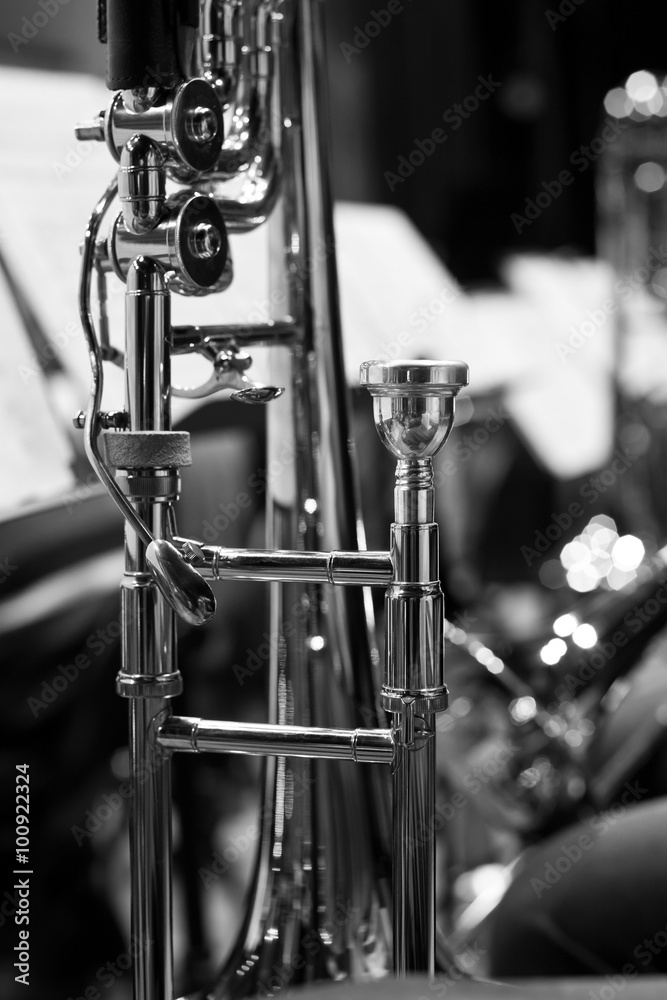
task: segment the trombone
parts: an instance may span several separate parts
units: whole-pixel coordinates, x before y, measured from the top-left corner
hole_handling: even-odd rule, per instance
[[[342,355],[327,152],[321,0],[201,0],[195,16],[173,3],[107,0],[108,86],[116,91],[106,112],[77,129],[78,138],[106,141],[119,172],[92,213],[83,248],[79,307],[93,374],[87,411],[76,416],[90,463],[125,519],[125,571],[121,584],[123,636],[117,691],[128,703],[132,796],[130,801],[131,899],[135,1000],[170,1000],[174,996],[172,929],[171,759],[174,753],[249,753],[267,759],[262,835],[249,910],[226,967],[204,993],[208,999],[275,994],[286,985],[322,979],[367,979],[435,970],[435,717],[447,704],[443,656],[444,601],[439,579],[432,460],[452,429],[456,394],[468,381],[467,365],[457,361],[368,361],[361,368],[361,383],[371,392],[378,435],[396,461],[393,523],[387,551],[366,552],[358,507]],[[180,488],[179,470],[191,462],[188,434],[171,429],[171,397],[203,397],[225,391],[252,405],[266,406],[269,463],[287,446],[295,458],[279,482],[268,483],[266,549],[226,549],[178,534],[175,507]],[[214,581],[261,580],[271,583],[270,721],[259,726],[177,716],[171,709],[184,684],[177,662],[176,617],[204,628],[215,612]],[[224,323],[224,296],[220,296],[220,323],[209,327],[171,323],[171,296],[223,293],[233,276],[229,238],[266,222],[271,226],[273,300],[282,307],[267,322]],[[114,272],[126,285],[124,350],[113,347],[91,307],[92,278]],[[180,388],[171,382],[171,358],[195,352],[212,362],[211,376],[202,386]],[[123,366],[127,396],[122,411],[103,410],[104,362]],[[375,638],[369,587],[385,587],[384,663]],[[253,381],[251,350],[268,347],[274,386]],[[103,239],[101,229],[117,195],[121,206]]]

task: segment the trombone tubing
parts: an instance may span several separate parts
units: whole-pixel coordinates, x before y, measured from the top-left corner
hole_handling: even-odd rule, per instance
[[[370,586],[387,586],[392,582],[393,570],[390,552],[348,551],[312,552],[302,551],[237,549],[203,545],[201,549],[206,564],[198,568],[203,578],[218,580],[292,581],[297,582],[318,582],[345,585]]]
[[[362,762],[391,764],[394,760],[395,742],[393,732],[388,729],[336,729],[283,725],[249,724],[174,716],[169,718],[158,727],[157,743],[165,749],[193,752],[240,753],[255,755],[271,755],[345,759]]]

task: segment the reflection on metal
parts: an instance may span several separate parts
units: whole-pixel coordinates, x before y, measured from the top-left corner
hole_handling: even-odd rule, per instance
[[[452,429],[455,396],[469,377],[463,362],[369,362],[361,378],[372,394],[379,435],[396,460],[395,515],[388,552],[366,552],[358,509],[341,342],[322,86],[323,44],[319,0],[233,0],[225,4],[201,3],[193,79],[172,89],[132,87],[114,97],[104,117],[80,129],[81,138],[105,138],[120,166],[119,192],[124,209],[112,223],[106,244],[97,237],[116,190],[111,186],[95,211],[85,240],[80,302],[92,369],[92,392],[83,427],[92,464],[126,519],[126,567],[122,585],[123,659],[116,690],[128,700],[130,713],[132,934],[141,944],[134,966],[134,1000],[172,1000],[170,764],[172,751],[252,753],[267,756],[262,832],[250,906],[226,966],[205,992],[209,1000],[274,993],[287,984],[435,971],[434,841],[435,715],[447,705],[443,656],[444,601],[439,581],[432,459]],[[244,401],[267,402],[268,468],[278,462],[283,473],[267,483],[266,550],[222,549],[178,536],[174,508],[190,449],[169,424],[172,394],[199,397],[228,388]],[[171,701],[183,688],[176,661],[175,615],[198,627],[210,619],[216,606],[207,579],[272,581],[268,724],[255,726],[172,716]],[[171,328],[170,294],[199,295],[224,290],[233,277],[226,233],[251,229],[271,215],[273,301],[285,306],[267,324]],[[111,350],[103,323],[97,335],[90,304],[93,268],[103,284],[112,269],[126,285],[125,353]],[[171,385],[171,354],[192,352],[207,356],[214,370],[204,386],[177,390]],[[125,361],[126,412],[113,415],[102,412],[102,360]],[[369,584],[386,587],[385,669],[375,641]],[[273,386],[250,381],[248,343],[269,344]],[[191,186],[166,197],[166,179]],[[105,464],[97,438],[106,429]],[[356,768],[363,761],[388,765]]]

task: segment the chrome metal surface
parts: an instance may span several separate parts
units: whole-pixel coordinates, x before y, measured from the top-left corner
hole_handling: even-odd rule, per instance
[[[158,104],[162,93],[160,88],[156,86],[142,86],[124,90],[122,94],[124,104],[128,111],[135,114],[141,114]]]
[[[154,259],[142,256],[134,258],[128,269],[126,301],[126,396],[130,430],[156,432],[168,430],[171,424],[170,409],[170,358],[169,354],[170,302],[162,269]],[[162,594],[181,617],[190,624],[201,625],[215,614],[215,599],[210,588],[165,537],[167,525],[160,519],[158,533],[153,532],[142,560],[150,570]],[[142,508],[148,517],[156,517],[156,511],[152,504]]]
[[[91,279],[95,264],[95,245],[101,223],[116,194],[117,185],[115,179],[95,207],[89,221],[83,243],[79,292],[79,311],[91,369],[91,389],[84,424],[84,444],[87,457],[99,479],[114,503],[137,534],[147,545],[153,540],[149,530],[125,497],[104,463],[99,452],[98,439],[99,426],[98,417],[101,411],[104,381],[101,351],[98,342],[91,310]]]
[[[439,581],[439,566],[438,525],[432,522],[412,523],[412,518],[400,521],[398,519],[391,527],[391,558],[395,573],[394,581],[412,584],[431,584]],[[396,506],[401,507],[402,496]],[[426,505],[428,514],[430,505]],[[430,493],[434,492],[431,488]]]
[[[392,565],[389,553],[379,552],[317,552],[235,549],[204,545],[199,548],[206,562],[197,568],[205,578],[220,580],[230,579],[247,580],[315,582],[369,586],[388,585],[392,577]]]
[[[195,626],[202,625],[214,617],[216,608],[215,598],[208,585],[198,572],[185,561],[177,548],[164,539],[155,538],[148,547],[146,554],[146,561],[161,592],[171,605],[186,622]]]
[[[116,681],[116,692],[123,697],[160,698],[169,698],[174,697],[182,693],[183,687],[182,676],[177,669],[174,673],[158,674],[119,674]]]
[[[149,256],[133,257],[128,269],[126,291],[126,352],[125,369],[127,408],[129,416],[129,429],[133,431],[164,431],[170,427],[170,361],[167,332],[170,326],[170,302],[162,269],[156,261]]]
[[[223,4],[223,13],[216,16],[210,4],[203,4],[202,33],[209,46],[219,30],[229,30],[222,63],[214,68],[210,46],[196,70],[214,83],[222,102],[229,110],[228,127],[215,171],[210,176],[208,186],[221,204],[231,232],[247,231],[265,222],[273,211],[281,188],[282,152],[283,133],[288,124],[285,114],[281,89],[287,69],[283,50],[289,42],[287,30],[292,5],[281,0],[253,0],[245,4],[233,2]],[[229,197],[224,183],[231,178],[243,178],[243,183],[237,197]],[[216,19],[219,23],[209,30]]]
[[[137,104],[133,94],[126,91],[115,95],[104,117],[105,136],[113,156],[120,161],[122,151],[133,136],[139,133],[156,143],[176,163],[197,172],[211,168],[218,159],[223,140],[223,116],[220,104],[213,88],[202,79],[186,81],[161,103],[143,99]],[[203,138],[200,127],[193,128],[193,122],[207,122],[208,138]],[[97,138],[96,129],[88,129],[93,138]]]
[[[393,773],[394,789],[392,889],[394,961],[394,973],[401,977],[420,970],[435,973],[435,843],[434,839],[435,781],[434,714],[447,706],[444,666],[444,599],[439,580],[437,524],[433,523],[434,495],[432,458],[445,442],[453,426],[455,396],[468,379],[468,367],[460,362],[366,362],[361,366],[360,379],[374,397],[374,415],[379,436],[397,462],[391,554],[393,576],[385,598],[385,673],[382,694],[383,707],[393,714],[398,746],[398,761]]]
[[[180,478],[176,473],[168,472],[158,475],[154,474],[146,475],[122,471],[117,474],[117,480],[124,494],[132,499],[152,498],[156,501],[160,500],[174,502],[180,494],[181,482]]]
[[[283,198],[275,213],[279,225],[272,229],[276,316],[292,316],[300,334],[297,351],[278,347],[271,351],[272,377],[286,392],[269,407],[267,466],[277,461],[283,471],[270,482],[267,498],[268,549],[322,551],[364,548],[350,458],[351,436],[341,345],[332,222],[323,129],[328,118],[320,97],[323,56],[319,2],[282,3],[279,87],[281,105],[273,114],[272,125],[286,123],[281,139]],[[226,968],[205,994],[211,1000],[247,996],[314,979],[368,979],[391,970],[389,774],[382,768],[351,768],[347,762],[279,757],[268,761],[263,837],[254,880],[253,903]],[[372,605],[363,590],[314,582],[304,585],[293,582],[272,584],[270,675],[270,724],[292,724],[341,729],[383,725],[384,715],[378,707],[379,659],[371,625]]]
[[[281,755],[313,758],[346,759],[361,762],[390,764],[394,760],[395,748],[392,731],[388,729],[357,729],[351,730],[283,725],[254,725],[179,717],[170,717],[158,729],[158,743],[166,749],[174,750],[242,753],[260,755]]]
[[[130,777],[132,789],[129,822],[132,909],[131,922],[133,940],[140,942],[140,952],[133,964],[134,996],[141,1000],[164,1000],[173,996],[173,974],[171,856],[171,770],[169,758],[155,743],[153,736],[153,721],[169,705],[166,698],[131,697],[130,703]]]
[[[444,683],[444,640],[443,635],[444,599],[439,582],[430,585],[392,584],[387,592],[385,605],[387,646],[385,683],[383,687],[383,700],[387,708],[396,696],[409,696],[418,700],[420,709],[424,709],[429,700],[436,698],[441,702],[437,710],[446,709],[446,689]]]
[[[132,262],[140,255],[159,263],[162,269],[173,274],[171,285],[182,291],[196,292],[201,289],[219,290],[231,281],[231,273],[228,267],[228,246],[225,223],[215,201],[199,194],[185,199],[177,195],[167,200],[158,223],[147,232],[136,233],[127,228],[122,214],[118,216],[109,234],[108,247],[109,259],[117,276],[124,281]],[[193,241],[194,229],[203,225],[207,227],[209,249],[203,256]]]
[[[78,141],[104,141],[105,137],[104,122],[104,116],[103,113],[96,118],[90,121],[81,123],[75,127],[75,135]]]
[[[376,426],[384,445],[397,460],[406,459],[413,460],[432,458],[446,441],[453,425],[454,399],[461,388],[468,384],[468,367],[464,362],[432,361],[397,361],[393,362],[365,362],[360,368],[360,382],[372,393]]]
[[[164,207],[166,196],[166,187],[163,166],[163,156],[158,147],[153,141],[142,135],[134,135],[123,148],[120,159],[120,168],[118,174],[118,191],[123,211],[123,217],[126,228],[135,234],[145,233],[153,229],[159,220]]]
[[[435,716],[430,712],[417,721],[419,728],[414,737],[432,734],[424,740],[413,740],[409,745],[402,741],[405,733],[399,730],[398,761],[393,773],[394,818],[392,871],[393,875],[393,916],[394,972],[399,978],[419,970],[435,971],[435,798]],[[402,717],[405,727],[414,725],[414,705],[407,703]]]
[[[360,373],[360,384],[371,391],[385,394],[414,395],[422,391],[431,391],[435,394],[457,393],[464,386],[468,384],[469,371],[467,363],[460,361],[437,361],[412,359],[391,361],[370,361],[362,363]]]
[[[216,354],[212,373],[207,382],[195,387],[173,387],[173,395],[188,398],[203,398],[216,392],[232,389],[232,399],[252,403],[265,403],[277,398],[284,392],[282,387],[270,386],[252,380],[244,373],[251,363],[249,356],[227,347]]]
[[[402,459],[397,463],[394,502],[396,521],[402,525],[424,525],[434,521],[434,510],[433,470],[430,457],[407,461]],[[399,545],[398,540],[394,538],[394,544]]]
[[[455,395],[468,378],[462,362],[370,363],[363,368],[382,438],[398,462],[391,551],[365,552],[355,478],[341,334],[325,125],[329,119],[322,86],[324,55],[320,0],[202,0],[196,73],[205,77],[158,94],[117,94],[104,118],[105,137],[121,165],[123,213],[114,220],[105,249],[96,238],[112,194],[101,203],[84,245],[82,299],[94,381],[84,432],[101,478],[126,516],[126,571],[123,583],[123,663],[117,691],[129,701],[134,784],[143,765],[152,768],[148,787],[137,794],[131,819],[132,929],[143,945],[135,965],[135,1000],[172,1000],[169,769],[170,751],[251,753],[267,756],[261,842],[253,880],[252,902],[223,972],[204,991],[209,1000],[271,995],[288,985],[319,980],[365,980],[435,967],[434,866],[432,831],[434,782],[433,714],[446,704],[442,650],[443,599],[439,584],[431,459],[451,430]],[[243,401],[272,400],[267,421],[268,469],[266,503],[267,549],[252,551],[205,546],[177,535],[173,505],[178,488],[177,459],[134,467],[126,441],[128,503],[97,454],[96,434],[105,421],[101,411],[101,359],[120,361],[103,323],[97,338],[90,313],[90,275],[95,267],[102,301],[109,269],[127,283],[125,360],[129,433],[169,431],[171,395],[201,396],[228,387]],[[175,612],[197,625],[213,615],[214,601],[206,579],[271,581],[268,724],[259,726],[170,716],[169,703],[181,684],[175,660]],[[170,328],[170,291],[197,294],[224,290],[233,277],[225,233],[250,230],[270,217],[272,316],[266,323]],[[213,363],[211,378],[200,387],[173,389],[170,368],[172,345],[175,353],[197,352]],[[387,588],[387,664],[382,678],[369,584]],[[252,382],[246,373],[251,360],[238,346],[268,344],[274,386]],[[167,177],[198,186],[162,199]],[[391,763],[391,768],[354,768],[349,760]],[[222,109],[231,123],[223,143]],[[392,826],[390,799],[393,772],[395,814]],[[394,715],[392,729],[385,725],[385,707]],[[96,123],[83,130],[93,138],[100,133]]]
[[[281,344],[287,346],[294,344],[299,338],[299,328],[294,320],[268,320],[264,323],[239,325],[233,324],[217,327],[177,326],[173,328],[173,347],[172,354],[195,352],[207,355],[211,349],[215,355],[218,350],[227,348],[231,342],[246,345],[276,346]]]
[[[131,933],[140,946],[133,967],[134,996],[143,1000],[162,1000],[173,995],[173,951],[171,929],[172,888],[171,875],[171,769],[169,757],[155,741],[154,720],[169,713],[170,695],[178,692],[175,613],[158,591],[159,574],[150,575],[146,542],[127,523],[125,547],[126,571],[121,585],[122,663],[117,689],[129,702],[131,796],[130,801]],[[154,261],[139,256],[129,268],[126,298],[126,403],[131,431],[169,431],[171,426],[169,402],[169,303],[161,270]],[[161,550],[168,528],[167,505],[143,498],[132,503],[142,523],[148,525],[153,540],[147,548]],[[177,563],[188,566],[177,552]]]

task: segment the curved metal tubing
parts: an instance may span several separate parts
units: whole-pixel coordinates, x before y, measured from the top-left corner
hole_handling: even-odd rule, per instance
[[[83,240],[79,295],[79,311],[88,350],[91,369],[91,388],[84,426],[84,443],[86,454],[98,477],[107,490],[112,500],[140,538],[148,545],[153,541],[152,535],[128,502],[102,460],[97,443],[98,431],[97,417],[101,410],[104,384],[102,358],[95,331],[90,302],[91,282],[95,256],[95,242],[103,219],[117,193],[117,181],[113,180],[93,210]]]

